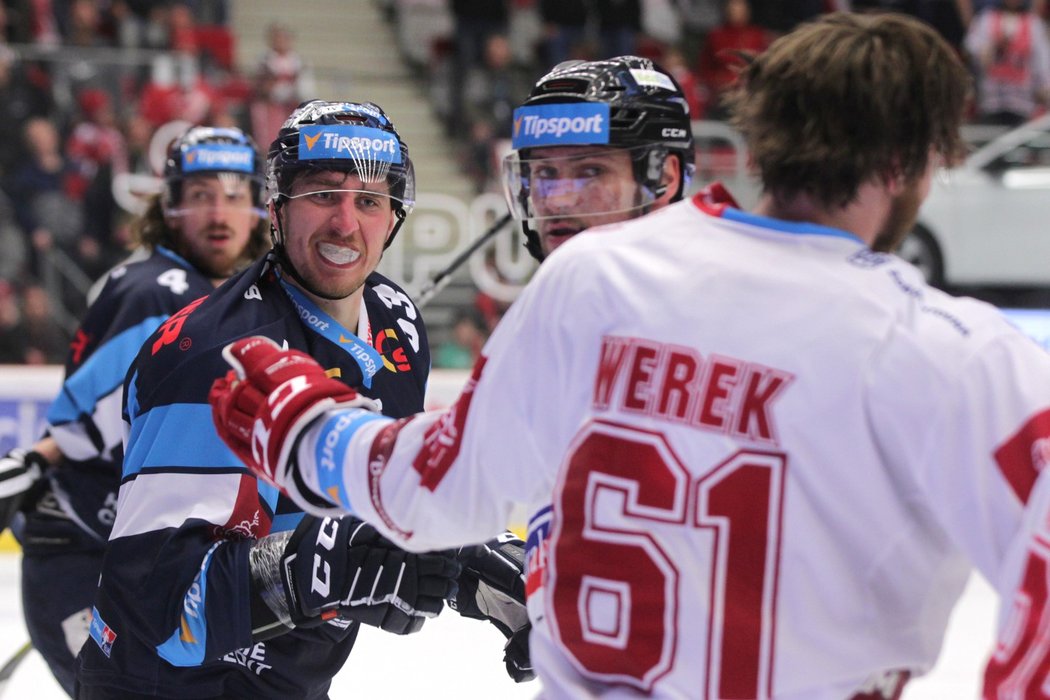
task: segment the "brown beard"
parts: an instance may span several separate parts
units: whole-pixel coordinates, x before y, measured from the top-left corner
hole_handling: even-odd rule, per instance
[[[922,201],[919,183],[914,181],[900,194],[892,200],[889,211],[881,229],[874,240],[871,247],[875,252],[894,252],[914,227]]]

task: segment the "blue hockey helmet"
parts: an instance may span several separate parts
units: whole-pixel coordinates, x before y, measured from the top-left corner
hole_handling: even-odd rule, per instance
[[[229,175],[242,177],[250,182],[252,190],[252,203],[262,214],[263,163],[258,149],[252,138],[237,128],[223,128],[194,125],[169,145],[163,173],[163,185],[162,202],[165,210],[170,210],[180,202],[182,185],[186,178],[205,175]]]

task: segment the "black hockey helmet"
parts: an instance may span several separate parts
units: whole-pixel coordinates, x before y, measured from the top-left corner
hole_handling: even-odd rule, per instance
[[[365,183],[386,181],[397,221],[385,244],[390,245],[404,220],[415,204],[415,174],[408,148],[383,110],[373,103],[332,102],[313,100],[300,104],[282,126],[268,153],[266,176],[270,200],[279,208],[288,196],[294,177],[307,170],[331,170],[356,174]],[[275,248],[283,244],[279,231],[273,231]]]
[[[163,181],[162,202],[164,210],[168,213],[175,213],[181,198],[182,184],[186,178],[203,175],[231,175],[245,178],[250,182],[253,206],[259,208],[262,215],[263,164],[259,150],[252,138],[237,128],[223,128],[203,126],[193,126],[173,141],[168,148],[162,177]]]
[[[530,95],[515,112],[512,139],[513,150],[503,161],[505,193],[511,210],[522,223],[528,251],[539,260],[543,258],[538,236],[528,223],[538,217],[532,202],[533,188],[530,163],[534,149],[547,146],[568,146],[597,145],[621,148],[630,152],[636,182],[650,201],[664,194],[665,186],[661,185],[664,163],[669,153],[678,156],[681,167],[681,181],[673,199],[680,200],[694,172],[695,151],[688,104],[678,83],[669,73],[649,59],[633,56],[622,56],[606,60],[590,61],[567,61],[559,64],[537,82]],[[647,204],[638,209],[644,214]]]

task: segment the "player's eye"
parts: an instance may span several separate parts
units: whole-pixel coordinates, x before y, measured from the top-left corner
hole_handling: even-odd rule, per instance
[[[586,179],[592,179],[600,176],[605,172],[605,168],[603,166],[595,164],[589,164],[578,167],[576,174],[577,178]]]
[[[374,211],[378,209],[382,206],[382,202],[379,197],[367,195],[359,195],[357,199],[358,206],[368,211]]]

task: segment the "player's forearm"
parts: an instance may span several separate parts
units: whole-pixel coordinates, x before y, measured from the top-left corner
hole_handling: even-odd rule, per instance
[[[33,445],[31,449],[47,459],[49,463],[54,464],[63,456],[63,454],[54,438],[49,436],[43,438]]]
[[[468,471],[467,452],[458,437],[449,441],[449,431],[456,420],[456,413],[450,410],[423,414],[397,421],[388,419],[354,422],[354,413],[362,409],[337,410],[327,412],[303,432],[295,451],[299,474],[310,491],[341,509],[371,523],[399,545],[411,551],[431,551],[459,545],[463,542],[484,541],[507,526],[506,515],[497,504],[485,501],[473,504],[468,515],[454,498],[457,486],[436,490],[447,476],[457,481]]]

